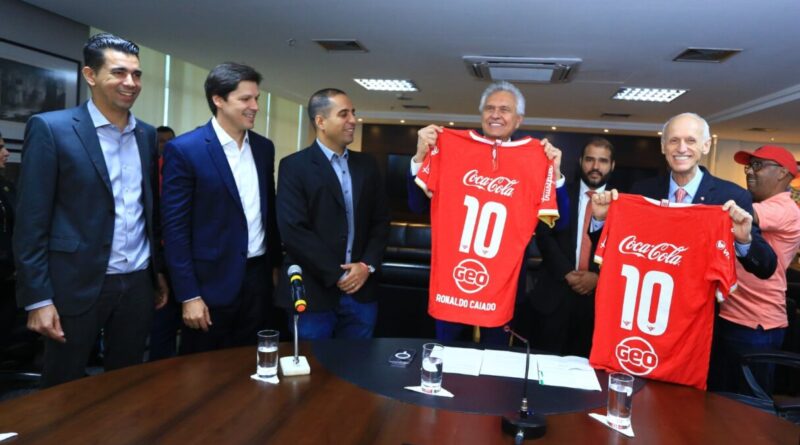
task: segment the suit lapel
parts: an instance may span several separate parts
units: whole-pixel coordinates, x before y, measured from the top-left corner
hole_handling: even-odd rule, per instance
[[[267,172],[265,166],[267,166],[268,162],[266,150],[251,136],[253,135],[248,132],[250,137],[249,136],[250,145],[257,173],[260,203],[262,219],[266,221],[266,217],[268,208],[268,202],[267,204],[269,178],[266,177]]]
[[[710,195],[713,191],[713,181],[711,180],[711,176],[707,170],[702,167],[699,167],[703,174],[703,176],[699,185],[696,193],[693,198],[692,203],[705,203],[706,196]]]
[[[140,159],[142,176],[142,186],[144,202],[143,202],[145,210],[152,207],[152,187],[151,180],[152,164],[153,160],[151,158],[152,154],[151,149],[154,141],[147,141],[147,135],[138,120],[134,131]]]
[[[312,164],[313,164],[319,176],[326,185],[327,190],[330,190],[331,193],[336,202],[344,209],[345,207],[342,188],[336,175],[329,161],[316,142],[311,146],[309,147]]]
[[[109,194],[113,194],[108,171],[94,124],[88,111],[86,102],[80,107],[79,107],[73,115],[73,128],[81,142],[97,172],[108,190]]]
[[[353,211],[356,212],[358,208],[358,203],[362,193],[365,172],[360,161],[362,160],[360,156],[350,151],[348,157],[348,167],[351,177],[352,184],[351,188],[353,195]]]
[[[224,151],[214,130],[210,121],[205,127],[206,148],[212,160],[212,162],[217,170],[226,188],[242,213],[244,212],[236,184],[229,164],[225,155]]]

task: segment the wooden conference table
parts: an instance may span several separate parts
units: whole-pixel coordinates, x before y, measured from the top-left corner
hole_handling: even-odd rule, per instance
[[[311,344],[302,344],[301,353],[309,358],[312,375],[282,378],[278,386],[251,380],[255,359],[254,348],[238,348],[159,361],[86,378],[0,404],[0,432],[16,431],[20,435],[8,444],[243,444],[410,444],[511,444],[513,438],[502,435],[499,417],[439,409],[407,403],[370,392],[331,373],[313,356]],[[649,382],[633,396],[633,426],[636,437],[631,439],[611,430],[581,412],[547,416],[548,432],[544,437],[525,443],[558,444],[725,444],[798,444],[800,427],[766,413],[711,393],[671,384]],[[281,355],[291,354],[291,344],[281,344]],[[590,411],[605,413],[604,406]]]

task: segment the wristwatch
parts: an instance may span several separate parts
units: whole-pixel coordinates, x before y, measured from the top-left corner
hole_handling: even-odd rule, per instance
[[[375,268],[374,267],[363,262],[361,262],[359,263],[367,267],[370,274],[371,274],[375,272]]]

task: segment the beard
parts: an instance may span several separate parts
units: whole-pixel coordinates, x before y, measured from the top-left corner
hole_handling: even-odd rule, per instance
[[[602,186],[606,184],[610,175],[610,171],[604,175],[598,170],[591,170],[587,172],[581,170],[580,175],[583,182],[588,186],[592,188],[597,188]],[[600,174],[600,178],[595,180],[588,176],[593,173],[597,173]]]

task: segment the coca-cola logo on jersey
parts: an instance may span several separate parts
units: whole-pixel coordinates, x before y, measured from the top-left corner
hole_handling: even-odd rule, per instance
[[[512,197],[514,190],[514,186],[520,182],[503,176],[493,177],[479,175],[477,169],[467,171],[463,178],[463,184],[471,187],[475,187],[488,192],[508,197]]]
[[[680,265],[682,258],[682,254],[688,250],[688,247],[679,246],[669,243],[663,243],[653,244],[639,241],[635,235],[630,235],[622,240],[619,245],[619,252],[628,255],[634,255],[646,259],[676,266]]]

